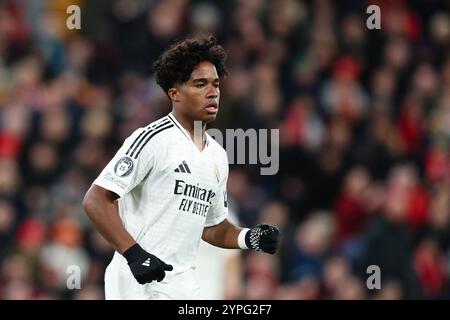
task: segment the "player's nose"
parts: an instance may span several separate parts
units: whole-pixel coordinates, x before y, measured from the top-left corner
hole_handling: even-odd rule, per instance
[[[207,87],[209,88],[208,89],[206,97],[209,99],[214,99],[218,97],[219,93],[219,89],[216,87],[212,85]]]

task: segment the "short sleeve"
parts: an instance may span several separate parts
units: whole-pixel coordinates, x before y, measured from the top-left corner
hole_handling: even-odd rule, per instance
[[[225,152],[225,162],[222,166],[222,172],[224,172],[224,177],[221,182],[218,189],[217,196],[213,201],[213,205],[209,208],[205,223],[205,227],[210,227],[218,224],[222,222],[228,215],[228,208],[227,191],[228,169],[228,163]]]
[[[123,144],[112,159],[103,170],[93,183],[94,184],[111,191],[122,197],[140,183],[144,178],[154,167],[155,159],[155,147],[146,142],[146,135],[148,130],[141,128],[134,132],[131,136],[126,139]]]

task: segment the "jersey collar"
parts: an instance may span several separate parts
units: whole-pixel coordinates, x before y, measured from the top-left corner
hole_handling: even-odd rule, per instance
[[[173,115],[171,111],[168,115],[168,117],[183,134],[190,142],[194,143],[189,133],[178,121]],[[205,145],[205,149],[209,144],[209,138],[207,133],[205,132],[204,138],[206,142]]]

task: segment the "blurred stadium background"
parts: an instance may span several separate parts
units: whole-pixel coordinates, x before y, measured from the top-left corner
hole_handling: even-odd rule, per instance
[[[203,244],[198,262],[206,298],[261,299],[445,299],[450,297],[450,2],[445,0],[340,1],[250,0],[219,1],[157,0],[68,0],[16,1],[0,0],[0,299],[103,299],[103,272],[112,255],[110,247],[93,229],[80,207],[83,194],[129,133],[169,112],[169,101],[155,83],[150,66],[171,41],[203,31],[212,32],[227,49],[230,75],[222,85],[221,109],[215,128],[280,128],[280,172],[275,176],[260,176],[258,165],[231,165],[229,179],[229,202],[236,219],[246,227],[262,221],[278,225],[283,235],[281,250],[273,256],[248,252],[212,250]],[[373,3],[381,7],[381,30],[366,29],[366,8]],[[81,30],[66,29],[67,7],[73,3],[81,7]],[[378,265],[381,270],[381,290],[366,289],[367,266]],[[81,290],[67,290],[68,265],[81,267]]]

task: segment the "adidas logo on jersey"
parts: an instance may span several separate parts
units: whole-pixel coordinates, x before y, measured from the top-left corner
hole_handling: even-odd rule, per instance
[[[144,266],[145,266],[149,267],[150,265],[150,258],[149,258],[141,264]]]
[[[173,171],[178,172],[179,172],[191,174],[191,172],[186,162],[186,161],[182,160],[184,161]]]

